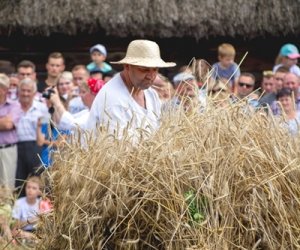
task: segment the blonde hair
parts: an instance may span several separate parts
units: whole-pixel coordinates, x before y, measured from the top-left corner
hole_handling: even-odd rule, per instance
[[[229,56],[235,57],[236,53],[235,48],[230,44],[228,43],[225,43],[221,44],[218,48],[218,54],[220,57],[224,57]]]
[[[29,181],[30,182],[38,184],[40,190],[41,190],[43,186],[42,187],[42,182],[40,177],[36,176],[31,176],[27,178],[26,183],[26,185]]]
[[[63,73],[59,76],[58,81],[59,83],[59,80],[63,79],[69,81],[73,82],[73,77],[72,72],[68,71],[63,71],[65,72],[61,72]]]

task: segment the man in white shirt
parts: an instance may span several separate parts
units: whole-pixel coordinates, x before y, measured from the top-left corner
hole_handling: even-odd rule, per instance
[[[117,62],[110,62],[113,64],[123,64],[124,68],[122,72],[115,75],[102,89],[98,94],[95,99],[92,106],[87,124],[88,129],[95,131],[98,125],[108,128],[109,133],[113,134],[118,138],[122,137],[125,127],[129,136],[137,137],[142,132],[150,132],[157,128],[161,110],[161,104],[158,95],[155,90],[151,88],[158,73],[158,68],[172,67],[176,65],[175,63],[169,63],[165,62],[161,59],[159,46],[155,42],[147,40],[134,40],[128,46],[125,58]]]
[[[36,81],[30,78],[25,78],[20,82],[19,93],[19,100],[22,110],[20,119],[17,126],[18,144],[17,149],[18,147],[17,171],[16,174],[16,187],[21,187],[24,181],[30,175],[32,175],[41,164],[38,155],[41,151],[41,148],[36,144],[37,137],[38,121],[40,118],[48,116],[48,110],[45,104],[41,102],[34,100],[34,97],[37,91]],[[22,192],[22,196],[25,194]]]

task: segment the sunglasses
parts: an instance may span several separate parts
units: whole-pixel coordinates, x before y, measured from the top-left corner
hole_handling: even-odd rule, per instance
[[[246,88],[250,88],[254,86],[255,85],[251,84],[239,82],[240,83],[238,83],[240,87],[244,87],[245,85]]]

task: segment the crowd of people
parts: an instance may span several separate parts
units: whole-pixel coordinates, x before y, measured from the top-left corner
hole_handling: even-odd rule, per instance
[[[15,74],[8,75],[0,72],[0,183],[2,190],[11,190],[7,192],[0,191],[0,237],[6,237],[9,241],[16,236],[29,237],[35,229],[33,225],[39,213],[51,210],[51,203],[46,199],[41,198],[41,184],[39,176],[42,171],[52,165],[52,153],[63,145],[78,128],[96,133],[99,126],[104,126],[117,138],[123,137],[125,128],[129,136],[136,140],[156,130],[159,126],[160,118],[163,113],[181,109],[186,112],[195,107],[201,112],[205,109],[208,97],[215,98],[217,105],[226,106],[241,100],[254,109],[263,107],[277,116],[284,116],[287,129],[293,137],[297,135],[300,119],[300,69],[297,64],[300,53],[294,44],[284,44],[280,50],[273,69],[267,69],[262,72],[262,79],[259,89],[255,88],[256,78],[251,72],[243,72],[235,62],[235,49],[231,44],[223,43],[218,48],[218,61],[211,66],[203,59],[195,60],[192,64],[181,67],[172,79],[159,73],[159,68],[175,67],[176,63],[164,61],[160,56],[159,46],[154,41],[144,40],[134,40],[129,44],[125,58],[116,62],[106,62],[107,50],[103,45],[98,44],[90,48],[91,63],[87,65],[76,65],[70,72],[65,70],[65,61],[63,55],[58,52],[51,53],[46,64],[47,78],[43,83],[38,81],[35,64],[27,60],[22,61],[17,65]],[[18,200],[7,206],[11,191],[17,196]],[[123,70],[117,73],[113,68],[115,64],[123,65]]]

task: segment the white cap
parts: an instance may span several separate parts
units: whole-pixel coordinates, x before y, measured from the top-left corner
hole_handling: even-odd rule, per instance
[[[195,80],[195,76],[190,73],[185,72],[181,72],[183,73],[180,73],[174,76],[173,79],[173,83],[176,85],[183,81],[194,80]]]
[[[97,51],[99,52],[105,56],[107,56],[107,52],[105,47],[103,45],[99,44],[97,44],[90,48],[90,53],[94,53],[92,52]]]

